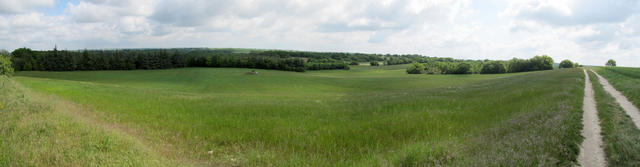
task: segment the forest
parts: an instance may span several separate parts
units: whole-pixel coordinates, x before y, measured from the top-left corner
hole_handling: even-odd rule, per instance
[[[303,72],[309,70],[332,70],[336,69],[349,70],[349,64],[353,65],[359,62],[371,62],[376,65],[380,62],[385,65],[409,64],[413,62],[423,63],[432,62],[476,62],[476,60],[462,60],[450,58],[427,57],[413,54],[400,55],[326,52],[293,51],[275,50],[235,49],[180,48],[176,49],[129,49],[107,50],[60,50],[56,47],[52,50],[38,51],[27,48],[18,48],[11,53],[13,66],[16,71],[81,71],[106,70],[165,69],[187,67],[226,67],[247,68],[268,69]]]
[[[163,69],[187,67],[235,67],[248,68],[271,69],[290,71],[298,71],[302,72],[306,70],[304,60],[300,58],[284,58],[273,56],[261,56],[254,54],[238,54],[222,52],[218,52],[204,55],[202,54],[190,54],[194,51],[190,49],[136,49],[114,50],[93,50],[71,51],[53,49],[49,51],[34,51],[27,48],[20,48],[12,52],[12,59],[16,71],[75,71],[98,70],[124,70],[147,69]]]
[[[293,51],[277,50],[238,49],[181,48],[177,49],[128,49],[106,50],[59,50],[55,47],[53,50],[37,51],[26,48],[18,48],[11,53],[11,58],[15,71],[83,71],[106,70],[166,69],[188,67],[223,67],[267,69],[302,72],[309,70],[350,70],[349,65],[357,65],[361,62],[370,62],[371,66],[407,64],[415,63],[406,70],[410,74],[469,74],[473,73],[482,74],[509,73],[553,69],[553,59],[545,55],[541,56],[536,56],[530,59],[513,59],[506,61],[476,60],[466,60],[449,58],[431,57],[413,54],[400,55],[326,52]]]

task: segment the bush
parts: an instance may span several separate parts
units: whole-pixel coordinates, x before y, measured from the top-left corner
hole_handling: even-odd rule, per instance
[[[526,60],[514,58],[507,62],[508,66],[508,68],[507,68],[509,73],[522,72],[528,71],[529,62]]]
[[[573,68],[574,64],[574,63],[569,60],[564,60],[559,64],[559,68]]]
[[[10,76],[13,75],[14,71],[13,66],[12,68],[12,63],[8,54],[0,53],[0,75]]]
[[[479,73],[486,74],[492,74],[505,73],[506,71],[505,67],[504,66],[501,62],[497,61],[489,61],[491,62],[484,63],[482,66],[481,72]]]
[[[608,66],[616,66],[616,61],[612,59],[609,59],[606,63],[605,65]]]
[[[552,58],[546,55],[541,55],[543,56],[536,56],[530,59],[529,60],[529,66],[531,66],[527,69],[530,71],[543,70],[552,70],[553,68],[553,64],[554,62]]]
[[[348,65],[359,65],[359,63],[354,61],[355,62],[352,62]]]
[[[379,62],[375,61],[371,61],[370,64],[372,66],[379,66],[380,65]]]
[[[532,71],[543,70],[552,70],[553,68],[553,64],[554,62],[552,58],[546,55],[541,55],[543,56],[536,56],[532,58],[527,60],[514,58],[510,60],[506,63],[507,65],[507,72],[511,73],[518,72]]]
[[[468,74],[472,71],[470,71],[471,67],[471,65],[467,63],[459,63],[451,73],[452,74]]]
[[[414,63],[406,70],[408,74],[422,74],[424,72],[425,66],[422,64],[418,63]]]
[[[430,62],[425,64],[425,73],[430,74],[440,74],[442,72],[439,66],[439,62]]]

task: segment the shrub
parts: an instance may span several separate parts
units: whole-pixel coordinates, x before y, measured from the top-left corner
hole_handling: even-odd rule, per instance
[[[439,62],[430,62],[425,64],[425,70],[424,72],[428,74],[440,74],[442,72],[439,66]]]
[[[411,65],[411,66],[406,69],[408,70],[406,70],[408,74],[422,74],[424,72],[425,66],[422,64],[415,62]]]
[[[12,63],[8,54],[0,53],[0,75],[10,76],[13,74],[14,70],[12,66]]]
[[[472,71],[470,71],[471,67],[471,65],[467,63],[459,63],[451,73],[452,74],[468,74]]]
[[[543,56],[536,56],[530,59],[529,60],[530,66],[528,70],[532,71],[539,70],[552,70],[553,68],[553,64],[554,62],[552,58],[546,55],[541,55]]]
[[[511,73],[528,71],[528,68],[529,62],[525,60],[521,59],[513,58],[507,62],[508,66],[508,72]]]
[[[510,60],[506,63],[507,68],[507,72],[511,73],[518,72],[532,71],[543,70],[552,70],[553,68],[553,64],[554,62],[552,58],[546,55],[541,55],[543,56],[536,56],[530,59],[524,60],[526,59],[520,59],[514,58]]]
[[[608,66],[616,66],[616,61],[612,59],[609,59],[606,63],[605,65]]]
[[[348,65],[359,65],[359,63],[354,61],[355,62],[352,62]]]
[[[564,60],[559,64],[559,68],[573,68],[574,65],[573,62],[572,62],[569,60]]]
[[[484,63],[482,66],[481,72],[479,73],[486,74],[490,74],[505,73],[506,71],[505,67],[504,66],[501,62],[497,61],[489,61],[491,62]]]
[[[371,61],[370,64],[372,66],[379,66],[380,65],[379,62],[375,61]]]

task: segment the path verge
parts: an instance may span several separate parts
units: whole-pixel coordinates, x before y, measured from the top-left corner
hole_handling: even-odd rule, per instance
[[[581,149],[580,153],[578,157],[578,161],[581,166],[588,166],[586,167],[596,166],[600,167],[606,165],[604,157],[604,152],[601,146],[602,146],[601,128],[599,124],[600,122],[597,114],[597,110],[596,105],[593,88],[586,70],[584,70],[585,78],[585,90],[583,102],[583,123],[584,127],[582,131],[582,136],[585,138],[583,142],[580,147]]]
[[[639,109],[635,106],[620,92],[613,87],[605,78],[601,76],[596,72],[592,70],[591,70],[598,78],[600,83],[604,88],[616,101],[632,119],[636,127],[640,129],[640,113]]]

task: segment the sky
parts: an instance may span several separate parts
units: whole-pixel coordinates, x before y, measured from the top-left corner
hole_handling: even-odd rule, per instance
[[[38,50],[51,49],[56,45],[61,49],[162,48],[197,47],[222,48],[250,48],[397,54],[419,54],[427,56],[478,59],[507,60],[513,58],[528,58],[538,55],[548,54],[557,62],[566,59],[587,65],[603,65],[609,59],[615,59],[618,65],[640,67],[640,0],[487,0],[481,1],[461,0],[210,0],[0,0],[0,49],[12,50],[17,48],[26,47]]]

